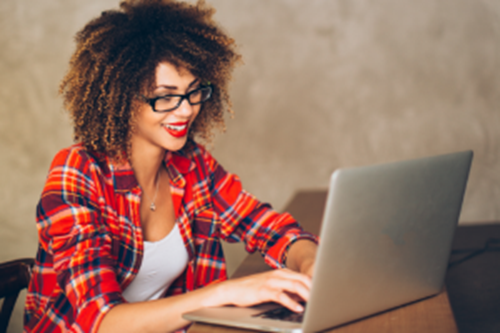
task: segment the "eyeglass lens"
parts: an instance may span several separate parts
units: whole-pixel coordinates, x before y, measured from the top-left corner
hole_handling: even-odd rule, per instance
[[[210,87],[204,87],[194,90],[187,94],[183,96],[167,96],[157,99],[153,108],[157,111],[167,111],[172,110],[178,107],[181,103],[184,98],[188,100],[191,105],[199,104],[204,102],[210,98],[211,91]]]

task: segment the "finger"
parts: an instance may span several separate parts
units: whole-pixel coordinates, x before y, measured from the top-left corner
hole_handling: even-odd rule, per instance
[[[285,291],[285,293],[295,301],[302,304],[306,301],[305,300],[301,298],[301,297],[296,294],[289,293]]]
[[[277,303],[278,303],[294,312],[302,312],[304,311],[304,307],[296,300],[285,292],[280,293],[276,295],[277,297],[273,300]]]
[[[298,295],[302,300],[306,301],[309,299],[310,291],[309,287],[305,285],[299,280],[292,280],[284,278],[270,278],[266,283],[266,287],[272,290],[276,290],[282,292],[286,292]]]

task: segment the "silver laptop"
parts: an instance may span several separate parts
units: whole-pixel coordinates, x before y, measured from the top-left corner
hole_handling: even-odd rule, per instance
[[[185,314],[186,320],[258,330],[282,332],[315,332],[350,322],[392,308],[439,293],[443,287],[454,231],[458,222],[472,158],[472,151],[456,153],[387,164],[336,170],[332,175],[320,234],[321,241],[318,250],[310,298],[301,317],[287,320],[274,318],[285,312],[274,304],[265,304],[249,308],[229,307],[207,308]]]

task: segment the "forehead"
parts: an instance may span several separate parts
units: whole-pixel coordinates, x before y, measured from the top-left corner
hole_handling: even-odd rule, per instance
[[[174,88],[181,89],[189,86],[196,78],[191,72],[184,67],[174,65],[168,62],[160,62],[156,68],[155,73],[155,88],[165,87],[170,88]]]

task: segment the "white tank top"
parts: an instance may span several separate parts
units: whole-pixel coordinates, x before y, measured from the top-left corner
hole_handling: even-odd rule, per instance
[[[144,252],[141,266],[137,275],[128,287],[123,291],[122,296],[129,302],[137,302],[158,299],[173,282],[184,270],[188,262],[188,254],[176,223],[174,227],[166,237],[159,241],[155,242],[144,241]]]

